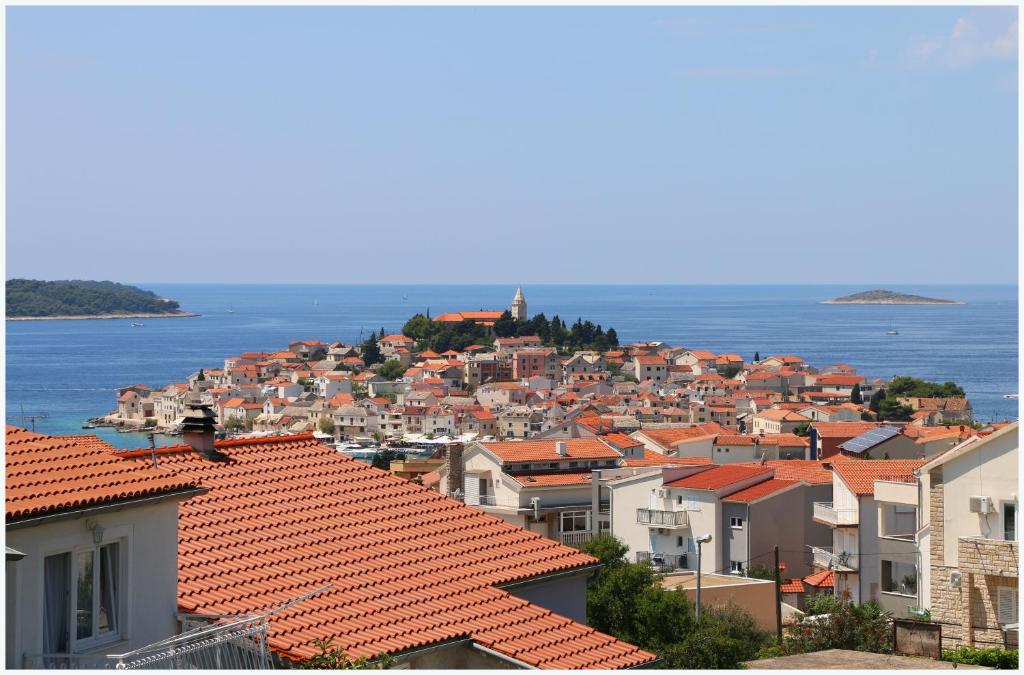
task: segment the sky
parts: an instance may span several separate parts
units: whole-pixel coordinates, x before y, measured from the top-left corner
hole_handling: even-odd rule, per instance
[[[1018,21],[1016,8],[770,8],[509,8],[7,7],[6,277],[107,279],[132,282],[396,283],[865,283],[1016,283],[1018,274]]]

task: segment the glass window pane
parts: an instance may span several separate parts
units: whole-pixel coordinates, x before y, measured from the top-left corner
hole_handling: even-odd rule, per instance
[[[77,560],[77,573],[76,634],[77,639],[85,639],[93,636],[93,605],[94,585],[93,568],[94,550],[78,553]]]
[[[69,652],[70,600],[70,571],[71,555],[66,553],[46,557],[44,564],[44,625],[43,648],[46,653],[65,653]]]
[[[100,589],[99,608],[97,623],[99,632],[117,631],[118,594],[119,544],[114,543],[101,547],[100,552]]]

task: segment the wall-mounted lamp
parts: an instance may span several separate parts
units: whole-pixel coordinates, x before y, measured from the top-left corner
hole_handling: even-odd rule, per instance
[[[87,529],[91,531],[94,544],[99,544],[103,541],[104,529],[99,523],[91,519],[87,519],[85,524]]]

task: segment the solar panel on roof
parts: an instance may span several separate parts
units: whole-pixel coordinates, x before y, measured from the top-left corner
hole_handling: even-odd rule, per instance
[[[900,429],[896,427],[886,426],[882,426],[868,431],[857,436],[839,445],[839,448],[848,452],[859,454],[899,434]]]

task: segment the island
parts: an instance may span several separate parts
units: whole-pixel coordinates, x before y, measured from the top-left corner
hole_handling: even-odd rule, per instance
[[[6,283],[6,319],[11,320],[78,319],[113,319],[191,317],[199,315],[181,310],[177,301],[161,298],[154,293],[133,286],[107,281],[66,280],[62,281],[49,281],[26,279],[8,279]]]
[[[823,301],[819,304],[944,304],[965,304],[960,301],[930,298],[918,295],[908,294],[882,289],[878,289],[853,294],[830,300]]]

